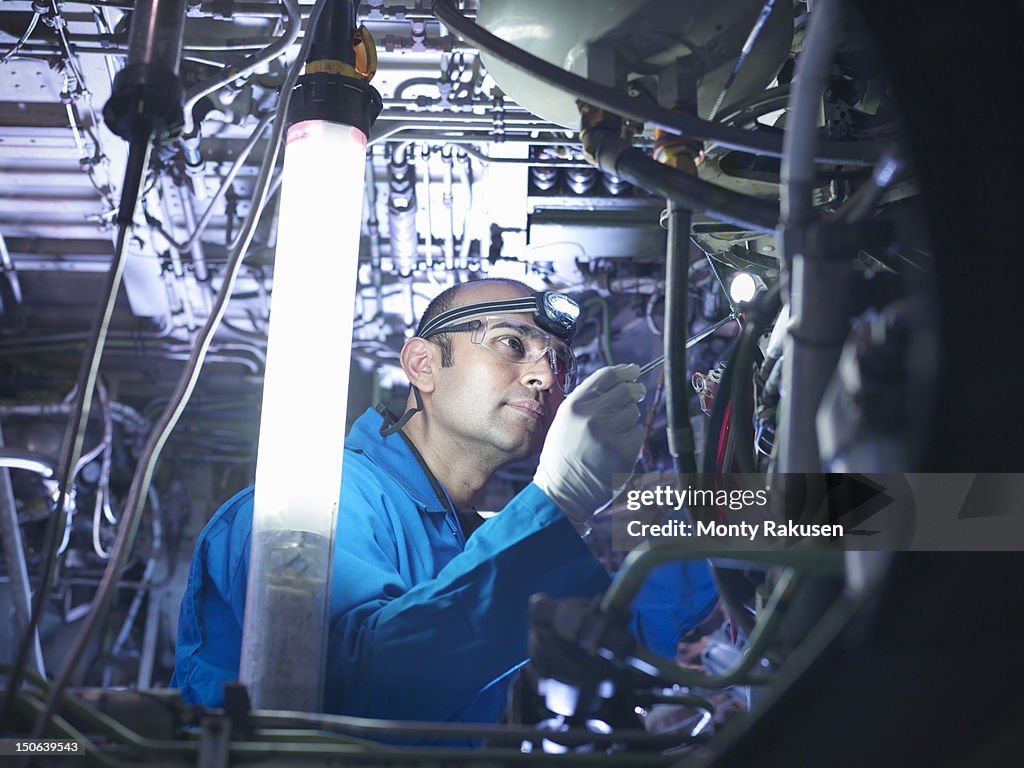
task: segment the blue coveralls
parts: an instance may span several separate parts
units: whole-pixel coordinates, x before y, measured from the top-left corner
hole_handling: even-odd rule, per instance
[[[608,577],[558,507],[532,482],[466,540],[450,500],[402,433],[382,437],[383,408],[369,409],[358,419],[347,437],[333,563],[325,706],[327,712],[392,719],[496,723],[504,712],[509,677],[527,658],[528,597],[540,591],[555,597],[594,596],[608,587]],[[214,707],[223,704],[223,684],[238,679],[253,502],[252,488],[235,495],[216,512],[198,538],[181,607],[172,687],[180,687],[185,701]],[[717,597],[705,564],[693,562],[672,570],[674,604],[639,612],[645,643],[671,657],[676,638],[706,617]],[[659,603],[657,583],[647,597]]]

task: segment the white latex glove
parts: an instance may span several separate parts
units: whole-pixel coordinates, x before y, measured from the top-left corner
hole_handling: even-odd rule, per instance
[[[556,414],[546,438],[533,482],[560,507],[581,535],[587,530],[587,522],[596,510],[605,505],[613,496],[612,474],[631,474],[643,441],[643,429],[639,423],[640,413],[637,403],[646,395],[646,386],[634,380],[641,374],[638,365],[630,364],[602,368],[590,376],[567,397]]]

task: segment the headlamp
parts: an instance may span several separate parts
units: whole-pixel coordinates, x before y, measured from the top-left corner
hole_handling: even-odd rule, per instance
[[[479,302],[458,307],[439,314],[423,326],[417,335],[422,338],[428,338],[442,332],[448,327],[471,320],[497,314],[532,313],[534,321],[539,327],[567,343],[571,343],[576,331],[576,325],[580,312],[579,305],[565,293],[542,291],[526,297]]]
[[[535,320],[541,327],[559,337],[568,340],[575,334],[575,328],[580,312],[580,306],[565,294],[554,292],[542,292],[536,295],[538,302],[543,304],[543,310]],[[560,333],[558,329],[563,329]]]

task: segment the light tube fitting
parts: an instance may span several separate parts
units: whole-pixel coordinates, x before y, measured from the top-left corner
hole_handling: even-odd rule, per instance
[[[327,0],[313,35],[317,56],[342,56],[340,60],[311,57],[291,96],[284,162],[258,452],[240,674],[254,708],[317,712],[322,709],[333,543],[339,504],[358,266],[367,134],[381,108],[381,96],[352,65],[355,57],[345,46],[372,46],[372,37],[354,29],[356,10],[349,0]]]
[[[321,709],[331,557],[341,481],[361,214],[366,136],[357,127],[321,120],[309,120],[292,125],[287,135],[257,462],[249,590],[247,597],[241,673],[254,707],[311,711]]]

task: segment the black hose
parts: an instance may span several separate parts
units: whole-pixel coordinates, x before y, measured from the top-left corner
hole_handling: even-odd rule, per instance
[[[729,366],[731,372],[730,397],[732,404],[730,431],[737,447],[735,454],[741,473],[753,473],[757,471],[753,458],[754,449],[752,384],[753,366],[759,338],[779,312],[781,299],[781,283],[777,282],[756,299],[747,315],[747,321],[734,349],[733,358]]]
[[[644,122],[672,133],[707,140],[725,148],[779,158],[783,157],[782,138],[776,135],[758,133],[704,120],[692,115],[624,96],[616,89],[595,83],[566,71],[503,40],[464,16],[448,0],[435,0],[431,10],[443,24],[486,53],[507,64],[523,71],[541,81],[622,117]],[[873,166],[881,148],[876,143],[857,143],[820,142],[814,159],[820,163],[866,166]]]
[[[331,2],[326,4],[320,15],[317,27],[311,33],[313,38],[307,56],[307,61],[335,60],[354,67],[356,61],[354,48],[352,42],[357,27],[356,8],[358,0],[345,2]]]
[[[672,201],[692,212],[701,212],[713,218],[742,227],[770,234],[774,234],[779,218],[779,210],[775,204],[716,186],[689,174],[656,161],[621,138],[616,130],[596,111],[583,105],[584,120],[595,118],[581,133],[583,148],[588,160],[605,172],[623,179],[652,193]]]
[[[669,167],[652,159],[639,149],[629,148],[622,151],[616,159],[613,174],[658,196],[664,197],[693,212],[701,212],[718,220],[767,234],[775,234],[780,212],[775,204],[726,189],[702,180],[695,176]]]
[[[690,390],[687,370],[688,298],[689,236],[692,213],[669,199],[667,211],[668,230],[666,256],[665,299],[665,327],[663,337],[665,360],[665,397],[668,447],[678,477],[696,472],[694,437],[689,415]]]

